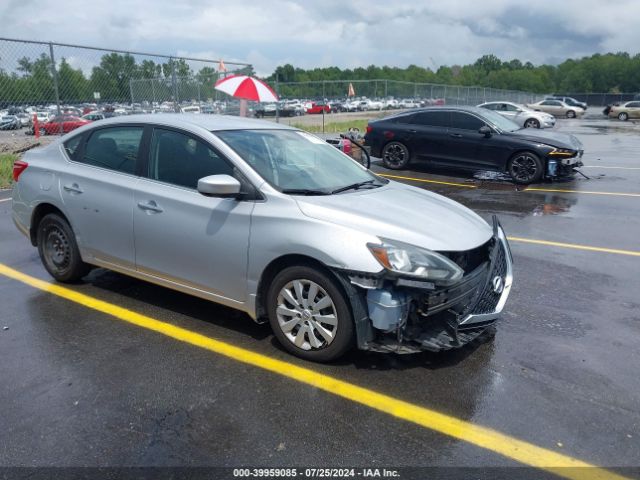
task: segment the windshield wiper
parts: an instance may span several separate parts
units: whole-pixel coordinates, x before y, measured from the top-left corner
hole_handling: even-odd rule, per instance
[[[285,189],[281,190],[281,192],[286,194],[297,195],[328,195],[329,193],[325,191],[321,190],[307,189]]]
[[[369,181],[365,181],[352,184],[331,191],[331,194],[334,194],[354,189],[356,190],[363,186],[370,185],[374,187],[379,187],[383,185],[381,184],[375,184],[376,180],[367,180]]]

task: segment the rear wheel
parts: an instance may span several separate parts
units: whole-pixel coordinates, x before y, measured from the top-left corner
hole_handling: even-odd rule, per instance
[[[618,119],[622,121],[627,121],[628,119],[629,118],[627,113],[626,112],[622,112],[618,114]]]
[[[525,120],[524,127],[527,128],[540,128],[540,124],[539,121],[533,118],[532,118]]]
[[[385,145],[382,151],[382,158],[384,165],[388,168],[395,170],[399,170],[404,168],[409,164],[410,158],[410,153],[407,147],[402,142],[392,141]]]
[[[533,183],[541,179],[543,174],[543,167],[542,162],[538,156],[531,152],[519,152],[510,159],[508,165],[508,172],[515,183],[522,184],[528,184]]]
[[[37,227],[37,243],[39,255],[44,266],[54,279],[61,282],[68,283],[76,282],[89,273],[91,267],[82,261],[74,234],[68,222],[60,215],[52,213],[44,216]]]
[[[575,118],[576,116],[576,115],[575,111],[571,110],[568,110],[566,114],[567,118]]]
[[[354,324],[350,307],[337,282],[324,272],[308,266],[292,266],[281,271],[272,282],[267,295],[267,305],[270,323],[276,337],[285,349],[297,356],[313,361],[324,362],[330,361],[342,355],[354,344]]]

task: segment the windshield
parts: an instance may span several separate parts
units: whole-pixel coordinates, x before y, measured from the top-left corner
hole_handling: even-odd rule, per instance
[[[511,132],[521,129],[517,124],[492,110],[482,109],[482,116],[487,122],[501,131]]]
[[[343,191],[360,188],[372,188],[387,183],[370,172],[321,139],[305,132],[290,130],[234,130],[212,132],[227,144],[268,182],[282,192],[296,194],[331,194],[338,190]]]

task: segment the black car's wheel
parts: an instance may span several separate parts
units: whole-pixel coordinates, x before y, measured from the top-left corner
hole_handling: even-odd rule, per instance
[[[54,279],[61,282],[68,283],[76,282],[89,273],[91,267],[82,261],[74,234],[68,222],[61,216],[53,213],[44,216],[37,227],[37,243],[39,255],[44,266]]]
[[[276,337],[285,349],[297,356],[313,361],[324,362],[334,360],[346,352],[354,343],[354,324],[350,306],[336,281],[320,270],[307,266],[292,266],[281,271],[271,283],[267,296],[267,306],[270,323]]]
[[[576,116],[576,115],[575,111],[571,110],[568,110],[566,114],[567,118],[575,118]]]
[[[404,168],[410,163],[410,153],[407,147],[402,142],[392,141],[385,145],[382,151],[382,158],[384,165],[388,168],[395,170],[399,170]]]
[[[529,184],[540,180],[543,174],[543,166],[542,162],[538,156],[531,152],[519,152],[510,159],[508,165],[508,172],[515,183],[522,184]]]
[[[626,112],[622,112],[618,114],[618,119],[622,121],[627,121],[628,119],[628,114]]]
[[[525,120],[524,127],[527,128],[540,128],[540,124],[538,120],[533,118],[532,118]]]

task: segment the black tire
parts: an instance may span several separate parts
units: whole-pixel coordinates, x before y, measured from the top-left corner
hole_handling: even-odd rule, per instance
[[[543,172],[543,164],[539,157],[533,152],[526,151],[516,153],[508,162],[507,170],[513,181],[518,184],[523,184],[525,185],[537,182],[542,178]]]
[[[294,266],[283,269],[273,280],[267,292],[267,309],[271,326],[275,336],[283,347],[292,354],[305,359],[317,362],[329,362],[341,356],[354,345],[355,334],[353,317],[349,303],[337,282],[326,273],[318,269],[308,266]],[[330,307],[321,308],[315,313],[313,308],[296,308],[295,304],[285,298],[282,293],[286,286],[301,281],[303,294],[310,294],[311,284],[315,284],[321,288],[313,297],[320,299],[327,295],[332,303]],[[327,324],[327,332],[330,328],[334,338],[330,341],[315,333],[320,331],[314,327],[312,331],[314,338],[321,340],[322,346],[312,347],[309,330],[317,320],[316,314],[328,318],[327,308],[336,319],[334,325]],[[288,317],[292,321],[297,320],[288,332],[284,331],[280,322],[284,323]],[[279,305],[285,307],[291,312],[298,312],[294,315],[289,314],[279,315]],[[300,346],[294,343],[300,336],[306,345]],[[285,302],[279,304],[279,299]]]
[[[91,266],[82,261],[73,231],[67,221],[61,215],[51,213],[44,216],[37,227],[37,244],[40,257],[45,268],[55,280],[65,283],[75,283],[90,272]]]
[[[626,112],[622,112],[618,114],[618,119],[622,121],[627,121],[628,119],[628,114]]]
[[[540,128],[540,124],[538,120],[534,118],[529,118],[531,119],[527,119],[524,123],[524,127],[527,128]]]
[[[391,141],[384,146],[381,154],[384,165],[386,167],[393,170],[400,170],[406,168],[410,161],[410,153],[408,148],[403,143],[395,141]]]
[[[568,110],[566,114],[566,117],[569,118],[575,118],[576,116],[576,115],[575,111],[571,110]]]

